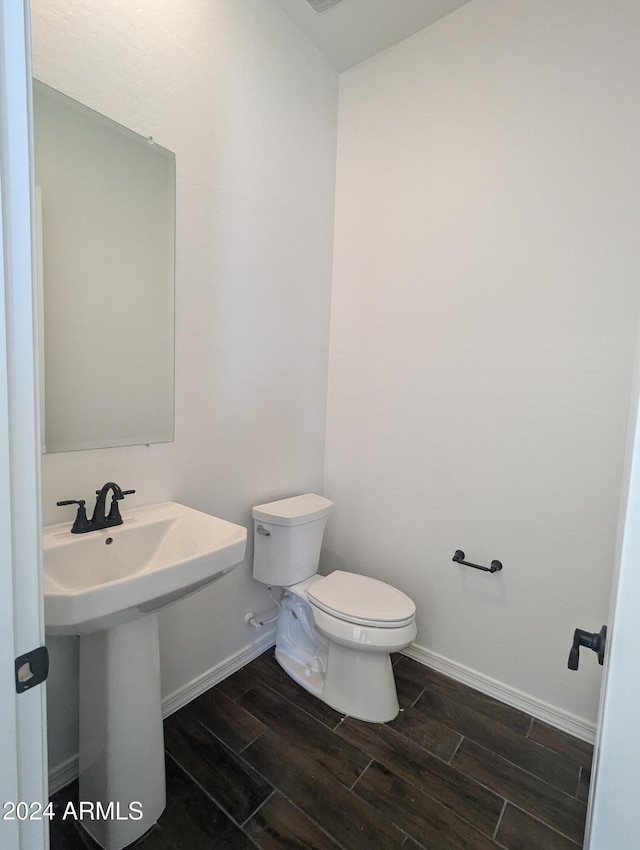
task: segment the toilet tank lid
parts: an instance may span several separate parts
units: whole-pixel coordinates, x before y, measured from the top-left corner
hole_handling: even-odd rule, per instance
[[[311,522],[329,514],[333,505],[330,500],[318,495],[309,493],[263,504],[253,507],[252,514],[253,518],[273,524],[291,526]]]

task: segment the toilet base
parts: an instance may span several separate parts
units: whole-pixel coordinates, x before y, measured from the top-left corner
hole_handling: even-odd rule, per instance
[[[399,711],[399,707],[391,660],[389,653],[382,653],[354,651],[338,644],[330,644],[325,685],[322,697],[327,704],[357,719],[372,722],[386,722],[394,719]]]
[[[291,678],[312,694],[339,712],[364,721],[373,722],[386,722],[394,719],[398,714],[399,708],[390,654],[384,653],[354,651],[337,644],[329,644],[326,672],[311,669],[309,665],[296,659],[276,647],[275,656],[279,664]]]
[[[312,670],[309,665],[275,648],[275,658],[284,671],[295,681],[315,697],[322,698],[325,680],[325,673],[317,670]]]
[[[395,718],[399,710],[395,682],[390,655],[410,645],[416,635],[415,622],[400,628],[373,629],[343,622],[324,612],[312,608],[305,597],[309,583],[320,578],[315,577],[292,588],[287,588],[281,600],[281,611],[277,621],[275,658],[288,675],[310,693],[341,713],[369,722],[386,722]]]

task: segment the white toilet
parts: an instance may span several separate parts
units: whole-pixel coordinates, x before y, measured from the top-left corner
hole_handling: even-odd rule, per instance
[[[304,688],[338,711],[365,721],[384,722],[393,719],[399,710],[390,654],[406,647],[416,638],[415,605],[408,596],[387,584],[371,578],[338,570],[325,577],[317,574],[323,532],[333,503],[321,495],[306,494],[253,507],[255,539],[253,577],[260,582],[285,589],[278,618],[275,655],[282,668]]]

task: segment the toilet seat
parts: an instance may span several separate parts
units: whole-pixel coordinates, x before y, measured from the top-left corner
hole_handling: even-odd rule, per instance
[[[308,599],[313,605],[332,616],[352,624],[382,628],[395,629],[410,625],[414,621],[416,612],[415,604],[407,595],[395,588],[381,581],[357,574],[337,570],[313,583],[307,590]]]

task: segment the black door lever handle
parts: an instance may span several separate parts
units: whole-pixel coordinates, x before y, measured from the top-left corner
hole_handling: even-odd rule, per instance
[[[607,628],[604,624],[599,633],[590,633],[580,629],[576,629],[574,633],[573,642],[569,655],[568,664],[568,668],[572,670],[577,670],[579,665],[579,651],[581,646],[588,648],[597,653],[599,664],[603,666],[605,651]]]

